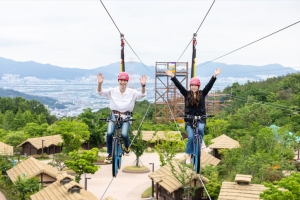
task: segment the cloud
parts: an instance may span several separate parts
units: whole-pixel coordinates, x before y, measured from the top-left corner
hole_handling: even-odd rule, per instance
[[[116,62],[120,60],[120,37],[118,31],[100,2],[95,0],[85,1],[66,1],[0,1],[0,43],[0,56],[19,61],[33,60],[42,63],[48,63],[63,67],[73,67],[90,69]],[[103,1],[104,4],[121,32],[125,34],[125,38],[128,42],[125,47],[125,60],[139,61],[138,56],[146,65],[155,65],[155,61],[177,61],[192,38],[193,34],[198,28],[210,6],[213,1]],[[225,1],[216,1],[198,32],[197,62],[201,63],[211,60],[300,20],[300,1]],[[288,67],[300,68],[300,23],[292,27],[218,60],[228,64],[242,64],[265,65],[271,63],[279,63]],[[180,61],[191,61],[191,46],[189,46]],[[129,45],[133,48],[134,52],[130,49]]]

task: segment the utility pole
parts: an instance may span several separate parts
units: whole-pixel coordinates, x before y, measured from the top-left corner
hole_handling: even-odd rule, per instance
[[[44,157],[43,155],[44,151],[44,140],[42,140],[42,160]]]
[[[152,198],[154,198],[154,181],[152,178]],[[148,164],[152,165],[152,172],[154,172],[154,163],[150,163]]]
[[[92,179],[87,177],[86,176],[86,172],[84,177],[85,181],[85,190],[87,190],[87,179]]]

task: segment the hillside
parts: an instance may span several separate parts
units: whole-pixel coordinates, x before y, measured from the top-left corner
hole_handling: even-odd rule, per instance
[[[38,96],[30,95],[20,92],[13,90],[8,89],[4,89],[0,88],[0,97],[8,97],[12,98],[17,97],[21,97],[27,100],[36,100],[42,103],[43,104],[48,106],[53,109],[55,108],[59,109],[63,109],[67,107],[63,104],[59,103],[58,102],[57,100],[53,98],[47,97]]]

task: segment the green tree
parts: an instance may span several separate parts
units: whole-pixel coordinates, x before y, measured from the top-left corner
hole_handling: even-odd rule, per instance
[[[14,189],[15,191],[17,196],[22,200],[29,199],[29,196],[39,191],[40,187],[39,183],[39,179],[35,177],[30,178],[26,178],[25,173],[23,177],[18,176],[16,182],[15,180]]]
[[[79,119],[83,121],[88,127],[91,134],[89,140],[91,147],[98,147],[102,144],[104,143],[104,132],[101,128],[104,124],[100,122],[100,121],[97,114],[92,112],[92,108],[88,108],[83,110],[84,112],[79,115],[78,118]]]
[[[204,166],[206,167],[201,170],[203,175],[203,176],[209,179],[209,181],[210,182],[206,183],[206,186],[208,193],[212,199],[217,199],[219,195],[222,183],[219,177],[219,172],[217,168],[211,165],[208,166]]]
[[[227,133],[227,130],[230,125],[228,121],[223,119],[209,119],[211,120],[207,120],[207,126],[209,130],[209,133],[213,136],[211,137],[215,138],[223,134]]]
[[[33,122],[35,122],[34,117],[30,110],[26,110],[23,114],[23,118],[25,119],[25,124]]]
[[[290,176],[283,178],[279,181],[274,183],[275,184],[269,183],[263,183],[268,189],[264,191],[264,192],[260,194],[260,198],[264,199],[265,200],[275,200],[273,199],[280,200],[288,200],[286,199],[293,200],[298,200],[300,196],[300,189],[299,191],[300,185],[300,173],[292,173]]]
[[[159,142],[156,144],[155,149],[157,152],[159,156],[161,164],[160,166],[163,166],[172,161],[172,160],[175,156],[177,152],[181,152],[184,151],[185,147],[185,142],[186,144],[187,140],[183,141],[180,134],[176,134],[165,132],[164,133],[165,137],[163,138],[158,138]]]
[[[14,147],[15,148],[20,144],[28,139],[28,135],[27,135],[22,131],[11,131],[13,132],[9,132],[9,134],[4,137],[4,143],[5,143]]]
[[[55,134],[59,134],[62,136],[63,142],[63,152],[66,153],[71,152],[75,150],[77,151],[86,140],[87,142],[90,136],[90,133],[86,124],[82,122],[77,120],[64,119],[62,120],[57,122],[56,125],[53,130]]]
[[[21,111],[18,111],[15,116],[14,119],[14,129],[12,130],[17,130],[22,128],[24,127],[26,123],[25,124],[25,120]]]
[[[80,153],[77,151],[70,152],[68,155],[70,156],[70,160],[65,160],[65,165],[76,173],[75,180],[79,183],[81,179],[81,175],[85,173],[89,173],[93,174],[98,170],[98,166],[95,165],[94,162],[97,161],[98,153],[99,152],[98,148],[93,148],[90,150],[85,150]]]
[[[135,167],[137,167],[137,169],[140,165],[140,158],[148,147],[149,145],[149,144],[155,135],[154,134],[150,141],[149,139],[146,143],[143,139],[140,131],[137,131],[139,132],[135,134],[137,135],[132,135],[134,134],[130,133],[131,147],[130,147],[133,152],[135,153],[136,157],[136,159],[134,163]]]
[[[56,168],[58,171],[62,171],[66,166],[64,162],[66,161],[64,160],[70,160],[70,156],[66,154],[62,153],[56,153],[58,154],[54,154],[51,162],[48,163],[48,165],[52,165],[51,166]]]
[[[189,187],[190,188],[189,193],[190,196],[193,197],[195,196],[195,190],[200,186],[196,185],[198,184],[192,185],[193,181],[197,175],[194,170],[192,165],[188,165],[183,162],[178,162],[169,160],[166,162],[170,165],[172,174],[176,179],[177,180],[181,183],[183,188],[184,188],[184,196],[187,197],[188,195],[188,191],[187,187]]]
[[[13,130],[14,126],[14,115],[13,111],[10,110],[6,110],[8,111],[5,111],[3,122],[3,126],[2,124],[3,129],[7,130],[5,131],[12,130]]]
[[[40,137],[46,135],[47,127],[48,129],[48,124],[46,123],[40,125],[36,123],[32,122],[31,123],[27,123],[23,130],[24,130],[24,133],[31,136],[32,137]]]
[[[10,156],[4,155],[0,155],[0,169],[3,175],[4,172],[5,174],[5,172],[13,167],[13,164]]]

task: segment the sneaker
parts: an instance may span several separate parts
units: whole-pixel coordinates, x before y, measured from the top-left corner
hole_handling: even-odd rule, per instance
[[[112,160],[112,156],[113,155],[109,154],[104,161],[106,164],[111,164]]]
[[[184,162],[188,165],[191,164],[191,154],[188,154],[186,157],[186,161]]]
[[[126,156],[129,156],[130,151],[130,147],[126,148],[125,146],[123,149],[123,151],[124,151]]]

